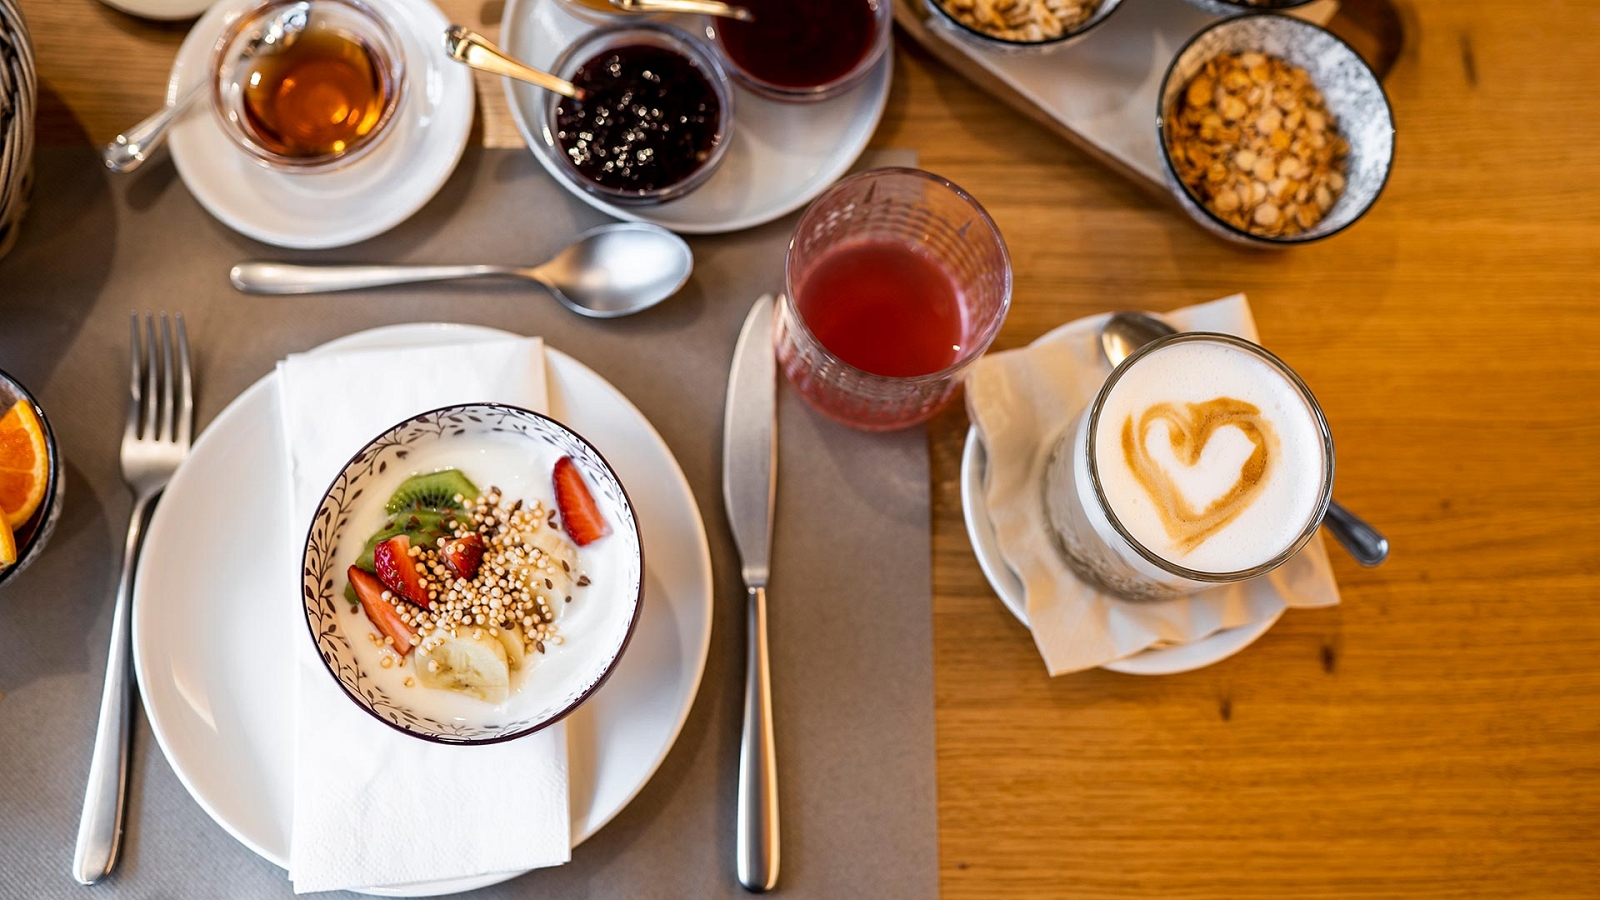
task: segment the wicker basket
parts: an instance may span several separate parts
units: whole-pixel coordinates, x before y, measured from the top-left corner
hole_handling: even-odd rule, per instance
[[[17,0],[0,0],[0,257],[8,252],[17,237],[19,223],[25,210],[31,186],[37,97],[37,76],[33,49]]]

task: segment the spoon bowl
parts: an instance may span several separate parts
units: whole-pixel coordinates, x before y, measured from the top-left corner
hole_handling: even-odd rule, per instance
[[[240,292],[260,294],[301,294],[352,290],[391,285],[494,276],[518,278],[540,284],[570,311],[592,318],[617,318],[647,310],[676,293],[693,273],[693,253],[685,241],[670,231],[654,224],[629,222],[604,225],[585,232],[546,263],[530,267],[486,265],[312,265],[257,261],[242,262],[230,269],[230,281]]]
[[[1100,332],[1100,347],[1105,360],[1114,368],[1139,348],[1162,337],[1177,333],[1177,329],[1157,317],[1137,312],[1116,312],[1109,317]],[[1378,566],[1388,557],[1389,541],[1372,526],[1335,501],[1331,501],[1323,522],[1336,539],[1360,565],[1367,567]]]

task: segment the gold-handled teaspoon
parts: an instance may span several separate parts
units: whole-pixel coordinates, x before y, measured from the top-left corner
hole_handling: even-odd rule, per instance
[[[714,0],[610,0],[611,6],[623,11],[641,13],[676,13],[699,14],[735,19],[744,22],[754,21],[754,16],[749,9]]]
[[[452,25],[446,29],[444,37],[445,50],[450,57],[472,68],[520,80],[574,99],[583,100],[583,91],[571,83],[547,72],[530,67],[515,59],[484,37],[463,26]]]

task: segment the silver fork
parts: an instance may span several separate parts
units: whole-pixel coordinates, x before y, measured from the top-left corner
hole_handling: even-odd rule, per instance
[[[176,315],[176,368],[171,322],[162,312],[158,354],[155,316],[145,315],[142,353],[139,315],[131,316],[129,404],[120,452],[122,474],[134,497],[115,602],[107,667],[93,752],[73,864],[73,875],[80,884],[92,884],[113,870],[120,849],[131,724],[130,707],[131,593],[145,529],[158,497],[190,449],[193,423],[193,390],[189,349],[182,314]]]

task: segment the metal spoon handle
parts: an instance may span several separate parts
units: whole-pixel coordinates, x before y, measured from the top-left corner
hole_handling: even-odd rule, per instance
[[[1323,522],[1336,539],[1361,566],[1374,567],[1385,561],[1389,552],[1389,541],[1372,526],[1335,501],[1330,503]]]
[[[445,50],[450,57],[472,68],[524,81],[571,98],[580,98],[581,91],[571,83],[548,73],[530,67],[509,56],[497,46],[482,36],[460,25],[453,25],[446,29],[444,40]]]
[[[502,275],[529,277],[531,271],[504,266],[482,265],[303,265],[263,261],[249,261],[233,266],[229,274],[231,283],[240,291],[259,294],[297,294],[353,290],[383,286]]]
[[[754,17],[749,9],[728,4],[719,0],[611,0],[613,6],[625,10],[644,13],[657,12],[700,14],[730,18],[745,22],[753,21]]]
[[[172,103],[119,135],[104,147],[102,154],[105,165],[114,172],[124,173],[136,170],[163,143],[170,125],[190,107],[202,94],[207,84],[203,82],[191,87]]]

